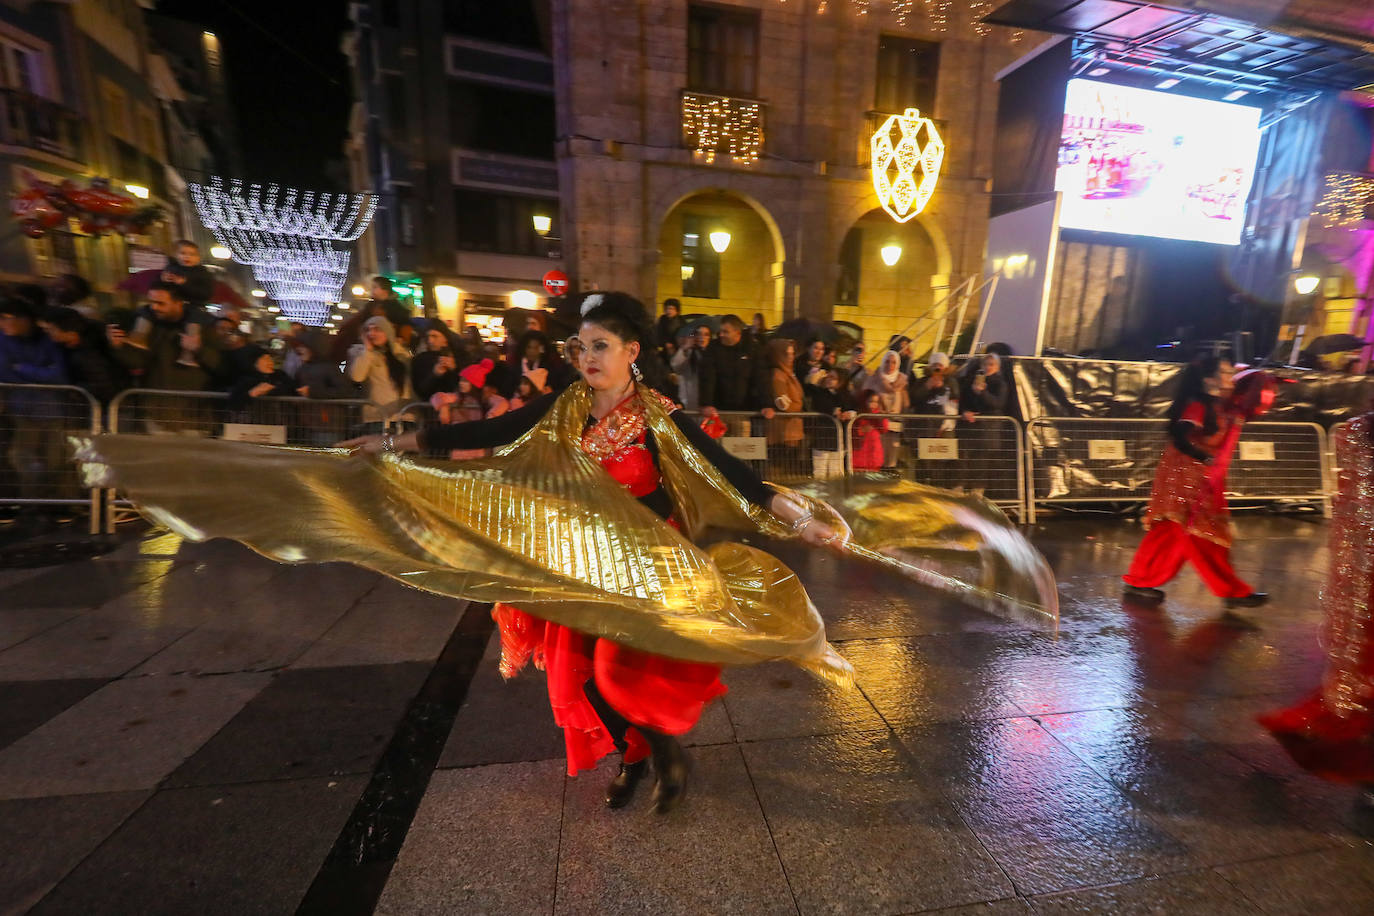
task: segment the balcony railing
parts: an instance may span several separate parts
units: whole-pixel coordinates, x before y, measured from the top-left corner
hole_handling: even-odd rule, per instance
[[[5,88],[0,90],[0,144],[23,147],[60,156],[70,160],[79,161],[83,160],[83,122],[77,113],[55,102],[21,90]]]
[[[727,155],[736,160],[750,162],[757,160],[761,154],[764,138],[765,103],[755,99],[715,95],[684,90],[681,95],[682,146],[705,155],[710,162],[717,155]]]

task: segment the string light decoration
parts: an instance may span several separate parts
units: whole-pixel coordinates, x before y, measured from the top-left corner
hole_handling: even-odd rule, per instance
[[[735,160],[751,163],[759,158],[763,141],[763,115],[761,103],[753,100],[684,92],[682,96],[682,129],[684,146],[705,155],[708,162],[712,162],[717,153],[728,154]]]
[[[217,242],[230,250],[235,261],[252,267],[256,284],[275,300],[285,318],[318,325],[326,322],[348,279],[350,252],[335,245],[354,241],[366,230],[376,210],[376,195],[318,193],[275,185],[246,184],[236,179],[227,182],[215,175],[208,185],[190,184],[191,195],[202,222],[214,235]]]
[[[990,34],[993,28],[980,20],[998,5],[998,0],[958,0],[959,14],[955,14],[956,0],[920,0],[930,30],[936,32],[947,32],[953,27],[965,26],[982,38]],[[905,27],[911,24],[916,4],[915,0],[888,0],[886,7],[898,26]],[[856,17],[865,17],[881,8],[877,0],[848,0],[848,5]],[[817,15],[825,14],[830,6],[829,0],[816,0],[814,9]],[[1010,41],[1016,43],[1023,39],[1024,33],[1018,30],[1011,33]]]
[[[903,115],[890,115],[872,135],[870,141],[872,181],[881,205],[899,224],[908,221],[924,209],[935,189],[944,155],[944,145],[935,124],[928,118],[922,117],[917,109],[907,108]]]
[[[1374,217],[1374,175],[1345,172],[1336,172],[1325,175],[1323,195],[1313,212],[1324,228],[1347,228]]]

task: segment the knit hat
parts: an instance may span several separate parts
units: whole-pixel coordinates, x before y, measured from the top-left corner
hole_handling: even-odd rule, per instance
[[[944,353],[937,352],[932,354],[929,360],[929,365],[933,367],[947,368],[950,364],[950,358]]]
[[[460,371],[460,377],[469,382],[476,390],[484,387],[487,378],[494,366],[493,360],[483,358],[480,362],[468,365]]]

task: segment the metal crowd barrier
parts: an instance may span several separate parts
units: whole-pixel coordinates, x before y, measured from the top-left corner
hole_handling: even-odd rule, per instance
[[[980,416],[971,424],[954,416],[861,414],[849,421],[845,439],[851,473],[889,475],[928,485],[976,493],[1016,515],[1019,520],[1026,520],[1022,430],[1016,419],[1003,416]]]
[[[364,420],[367,401],[352,399],[315,399],[296,397],[253,397],[243,406],[230,409],[229,395],[223,392],[165,390],[132,388],[121,393],[109,404],[106,429],[112,433],[158,436],[170,435],[231,440],[276,445],[318,448],[333,446],[338,441],[381,429],[381,424]],[[113,534],[116,508],[130,505],[109,492],[106,501],[105,531]]]
[[[842,477],[846,474],[845,442],[840,421],[832,416],[814,413],[775,413],[771,419],[749,412],[720,412],[718,416],[725,426],[724,434],[717,439],[725,450],[749,465],[764,479],[784,483]],[[704,419],[699,411],[686,409],[683,413],[701,423]]]
[[[1038,506],[1094,502],[1143,502],[1149,499],[1155,470],[1166,443],[1167,419],[1081,418],[1045,418],[1032,419],[1026,426],[1027,498],[1028,520],[1034,522]],[[1331,482],[1325,432],[1316,423],[1248,422],[1241,436],[1228,475],[1228,497],[1250,501],[1285,501],[1316,504],[1328,513]]]
[[[0,504],[18,506],[89,505],[91,515],[91,534],[98,533],[100,524],[99,491],[85,486],[67,440],[68,435],[98,433],[101,428],[102,412],[99,403],[86,391],[76,386],[11,384],[3,383],[0,387]]]

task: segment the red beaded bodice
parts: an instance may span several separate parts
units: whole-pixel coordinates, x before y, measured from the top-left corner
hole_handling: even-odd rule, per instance
[[[641,498],[653,492],[660,485],[660,474],[646,443],[647,425],[645,404],[638,393],[633,393],[611,411],[586,429],[581,440],[581,447],[584,452],[601,463],[604,468],[636,498]],[[661,401],[668,410],[675,409],[676,405],[669,400],[660,396]]]

